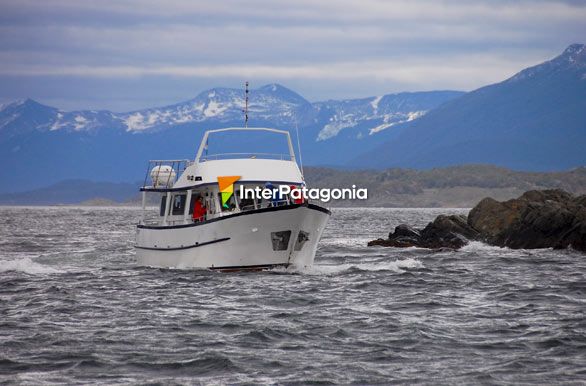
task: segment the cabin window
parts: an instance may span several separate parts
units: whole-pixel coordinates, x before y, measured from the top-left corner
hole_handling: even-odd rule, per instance
[[[305,243],[309,240],[309,234],[308,232],[300,231],[297,238],[294,248],[295,251],[300,251],[303,247]]]
[[[185,206],[186,202],[186,194],[178,194],[173,196],[172,202],[171,213],[173,215],[183,215],[184,213]]]
[[[256,208],[255,205],[254,195],[248,195],[248,196],[244,198],[240,198],[239,194],[235,193],[235,196],[237,196],[238,208],[239,206],[240,210],[245,211],[252,210]],[[250,188],[248,185],[246,188]]]
[[[272,232],[271,235],[272,247],[274,251],[280,251],[287,250],[288,248],[289,241],[291,237],[291,232],[292,231],[288,230],[286,231]]]
[[[244,211],[252,210],[255,209],[254,199],[252,199],[246,198],[248,199],[244,199],[240,200],[239,205],[240,209]]]
[[[210,214],[215,214],[216,212],[216,204],[213,199],[213,197],[214,197],[212,193],[206,192],[205,194],[204,203],[206,207]]]

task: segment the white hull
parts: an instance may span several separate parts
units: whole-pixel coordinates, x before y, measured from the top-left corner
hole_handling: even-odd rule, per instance
[[[207,268],[224,270],[255,269],[262,269],[280,266],[312,267],[318,243],[329,217],[329,211],[314,205],[291,205],[284,207],[270,208],[238,213],[200,224],[191,224],[168,227],[139,226],[137,230],[137,242],[136,247],[138,264],[143,266],[185,268]],[[284,250],[275,250],[273,233],[291,231],[288,243],[283,246]],[[305,232],[308,238],[299,250],[298,238],[300,231]]]

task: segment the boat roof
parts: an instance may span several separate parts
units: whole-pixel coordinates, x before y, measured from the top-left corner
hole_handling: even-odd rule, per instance
[[[201,142],[194,162],[196,163],[210,159],[210,157],[225,156],[235,155],[235,158],[249,158],[246,156],[254,156],[258,158],[264,158],[267,156],[277,157],[282,159],[287,158],[295,163],[295,155],[289,131],[268,128],[254,127],[255,128],[247,127],[230,127],[232,128],[227,128],[211,130],[205,132]],[[209,137],[212,134],[227,132],[267,132],[286,136],[289,154],[288,155],[282,154],[258,153],[227,153],[209,156],[204,156],[204,151],[207,149]]]
[[[301,172],[297,164],[289,132],[287,131],[268,128],[226,128],[224,129],[210,130],[205,132],[196,156],[194,162],[188,165],[171,188],[158,189],[151,187],[145,187],[140,190],[157,191],[181,190],[218,183],[218,177],[235,176],[240,177],[236,183],[263,183],[270,182],[274,184],[302,184],[304,180]],[[288,144],[289,154],[249,153],[227,153],[208,156],[203,154],[206,148],[208,139],[210,134],[231,131],[260,131],[269,132],[286,136]]]

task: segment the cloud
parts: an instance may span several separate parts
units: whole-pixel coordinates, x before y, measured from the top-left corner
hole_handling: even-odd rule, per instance
[[[197,78],[273,79],[286,80],[293,79],[355,81],[387,81],[426,88],[431,86],[465,88],[473,87],[479,82],[483,84],[499,80],[503,74],[512,75],[519,67],[519,62],[501,59],[488,55],[461,55],[456,57],[428,59],[412,58],[404,58],[393,60],[354,61],[293,65],[237,64],[178,66],[169,65],[155,66],[64,66],[60,67],[36,65],[0,68],[0,75],[31,76],[63,76],[115,78],[120,77],[168,76],[174,77]]]
[[[144,77],[200,79],[217,79],[218,84],[245,77],[279,81],[290,80],[303,88],[303,81],[317,89],[328,82],[339,82],[340,92],[350,94],[359,81],[362,88],[380,89],[382,83],[394,88],[388,92],[412,89],[451,88],[470,89],[503,79],[526,66],[554,57],[570,43],[581,42],[586,34],[586,3],[575,1],[526,0],[513,2],[502,0],[391,1],[375,0],[288,0],[284,1],[254,0],[245,1],[161,0],[56,0],[41,2],[34,0],[11,0],[0,3],[0,74],[4,77],[28,77],[42,82],[42,77],[96,78],[115,79]],[[19,90],[0,87],[0,98],[5,98]]]

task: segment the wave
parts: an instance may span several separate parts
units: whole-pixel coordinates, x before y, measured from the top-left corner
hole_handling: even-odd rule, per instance
[[[417,269],[424,268],[423,263],[417,259],[407,258],[407,259],[387,261],[375,261],[340,264],[317,264],[309,269],[299,270],[300,273],[312,275],[334,275],[354,271],[392,271],[398,273],[402,273],[410,269]]]
[[[478,252],[482,251],[489,252],[489,251],[498,252],[503,253],[501,252],[506,251],[510,250],[510,249],[506,247],[492,246],[479,241],[472,241],[460,249],[460,251],[469,252]]]
[[[20,258],[22,259],[10,260],[0,260],[0,273],[12,271],[25,273],[34,275],[41,274],[52,274],[61,273],[63,272],[56,269],[33,261],[29,258]]]

